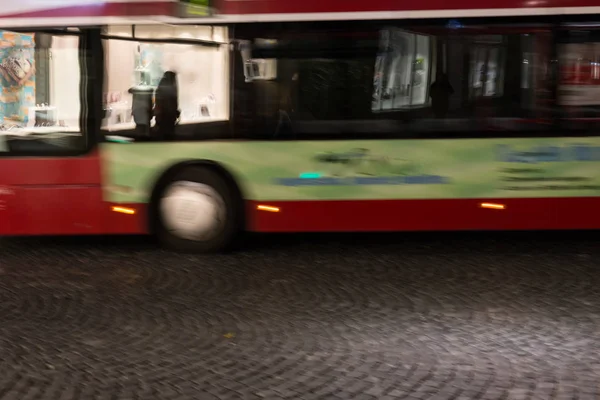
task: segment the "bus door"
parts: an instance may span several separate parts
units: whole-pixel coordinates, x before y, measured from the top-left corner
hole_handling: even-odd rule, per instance
[[[99,232],[102,219],[99,159],[94,150],[94,122],[96,75],[91,60],[99,54],[94,50],[93,31],[66,30],[41,32],[32,29],[17,32],[0,30],[0,173],[0,234],[66,234]]]

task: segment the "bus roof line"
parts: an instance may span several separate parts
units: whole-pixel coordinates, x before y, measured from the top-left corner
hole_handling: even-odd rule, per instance
[[[572,15],[587,15],[600,14],[600,6],[591,6],[589,7],[533,7],[529,8],[479,9],[430,10],[412,11],[380,11],[358,12],[305,13],[257,14],[218,14],[210,17],[186,18],[164,15],[136,17],[126,16],[58,17],[20,18],[0,18],[0,25],[4,28],[27,27],[99,26],[104,25],[143,25],[159,23],[177,25],[217,25],[237,23],[286,22],[331,21],[368,20],[392,20],[415,19],[497,17],[520,16],[549,16]]]

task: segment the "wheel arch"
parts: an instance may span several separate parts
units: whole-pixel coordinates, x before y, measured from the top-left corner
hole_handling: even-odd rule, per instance
[[[156,233],[157,224],[158,222],[156,217],[160,194],[162,190],[175,175],[186,168],[195,167],[199,167],[209,169],[221,176],[227,184],[236,198],[240,228],[245,228],[246,216],[244,190],[240,184],[240,179],[224,165],[216,161],[204,159],[196,159],[177,162],[166,169],[154,180],[151,186],[151,193],[147,212],[148,230],[152,234]]]

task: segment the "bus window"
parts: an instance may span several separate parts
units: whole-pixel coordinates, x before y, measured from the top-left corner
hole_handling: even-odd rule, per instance
[[[129,35],[124,28],[105,35],[106,73],[104,97],[105,107],[104,130],[132,136],[138,139],[173,140],[180,139],[186,127],[229,119],[228,66],[228,52],[226,42],[226,30],[208,26],[204,27],[184,26],[179,27],[149,26],[136,26]]]
[[[426,137],[491,137],[500,135],[519,136],[539,135],[553,129],[555,103],[552,61],[553,35],[551,27],[477,26],[461,26],[460,30],[441,24],[437,26],[397,24],[335,23],[330,22],[322,24],[291,25],[268,29],[258,26],[236,27],[236,38],[240,43],[236,67],[244,71],[245,80],[236,79],[235,97],[246,99],[235,103],[236,129],[251,137],[273,139],[293,138],[298,139],[334,138],[349,139],[382,137],[399,138]],[[276,72],[265,75],[267,61]]]
[[[459,30],[442,26],[422,26],[406,27],[404,32],[399,32],[395,27],[381,30],[382,54],[379,63],[389,68],[375,77],[378,82],[374,96],[380,107],[373,107],[382,114],[397,110],[404,111],[411,133],[419,136],[436,135],[451,137],[458,135],[489,137],[506,133],[517,136],[537,135],[552,128],[553,112],[553,76],[551,72],[552,34],[549,28],[540,27],[484,26],[462,26]]]
[[[565,130],[580,132],[585,131],[594,132],[600,119],[600,30],[588,27],[582,28],[575,26],[570,26],[560,32],[558,48],[559,70],[558,95],[558,102],[562,109],[561,122]]]
[[[269,30],[256,32],[252,26],[246,33],[246,27],[237,27],[236,32],[239,45],[235,67],[243,72],[244,79],[235,79],[235,94],[236,132],[240,135],[255,138],[280,140],[297,138],[316,139],[326,137],[340,138],[352,131],[364,129],[364,125],[355,121],[372,119],[372,89],[378,45],[378,36],[376,30],[350,32],[328,28],[310,30],[301,28],[282,29],[276,32]],[[261,66],[255,74],[248,64]],[[254,74],[255,78],[248,80],[248,73]]]
[[[376,59],[374,80],[372,111],[405,110],[418,107],[425,107],[429,106],[428,95],[428,88],[431,82],[431,68],[435,67],[432,63],[432,55],[431,48],[432,38],[428,35],[421,35],[393,28],[381,30],[380,51]]]
[[[80,36],[76,34],[21,32],[0,31],[0,83],[2,90],[0,94],[0,154],[33,154],[37,155],[79,152],[85,149],[86,143],[80,124],[81,111],[81,100],[84,95],[81,83],[86,74],[82,70],[86,57],[80,53]]]

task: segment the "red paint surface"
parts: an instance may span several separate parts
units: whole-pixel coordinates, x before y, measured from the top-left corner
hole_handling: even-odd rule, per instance
[[[102,212],[104,206],[102,202],[100,160],[96,151],[87,156],[62,158],[0,158],[0,204],[5,204],[0,210],[0,234],[72,234],[99,233],[105,230]]]
[[[102,202],[103,212],[102,214],[105,219],[104,223],[105,229],[103,233],[112,234],[142,234],[149,233],[148,228],[148,224],[147,204],[115,204]],[[126,214],[112,211],[113,206],[125,207],[135,210],[135,214]]]
[[[489,199],[398,200],[328,201],[285,201],[265,202],[247,201],[247,230],[259,232],[288,232],[431,231],[490,230],[551,230],[600,229],[600,197],[584,197],[585,198]],[[135,215],[122,214],[113,212],[110,204],[103,203],[106,230],[102,233],[121,233],[125,234],[148,233],[147,222],[147,209],[145,204],[119,204],[137,210]],[[256,208],[258,204],[279,207],[280,212],[261,211]],[[505,210],[482,208],[481,203],[505,204]]]
[[[138,16],[164,16],[175,15],[176,11],[176,7],[175,3],[170,1],[156,2],[134,2],[128,3],[124,2],[118,3],[108,3],[93,5],[87,5],[55,8],[43,10],[27,11],[12,14],[0,15],[0,19],[7,18],[42,18],[89,17]]]
[[[101,179],[100,158],[96,151],[88,155],[79,157],[30,157],[0,158],[0,185],[19,185],[23,186],[38,185],[100,185]]]
[[[147,232],[147,224],[146,204],[118,204],[123,207],[129,207],[135,210],[135,214],[116,213],[112,209],[113,204],[103,201],[101,184],[102,180],[100,158],[96,151],[87,156],[62,158],[0,158],[0,235],[63,235],[86,234],[134,234]]]
[[[219,14],[269,14],[292,13],[327,13],[360,12],[413,11],[488,9],[495,9],[588,7],[595,7],[600,6],[597,0],[545,0],[540,1],[518,0],[488,0],[484,2],[473,0],[464,0],[449,2],[445,0],[404,1],[394,0],[301,0],[214,0],[213,6]],[[56,8],[1,15],[0,19],[5,18],[91,17],[116,16],[177,16],[177,6],[175,1],[141,1],[139,2],[124,2]]]
[[[548,0],[544,1],[512,0],[488,0],[484,1],[470,0],[449,1],[443,0],[402,1],[396,0],[304,0],[300,1],[286,0],[219,0],[217,7],[222,14],[258,14],[281,13],[318,13],[388,11],[446,10],[483,9],[518,8],[544,8],[549,7],[553,8],[572,7],[594,7],[600,5],[597,0]]]
[[[248,228],[253,231],[268,232],[387,231],[486,230],[507,230],[600,229],[600,198],[581,198],[505,199],[458,199],[436,200],[383,200],[361,201],[311,201],[260,202],[262,204],[279,207],[281,212],[269,212],[256,210],[257,202],[248,202]],[[480,208],[482,202],[504,204],[507,208],[503,210]]]

